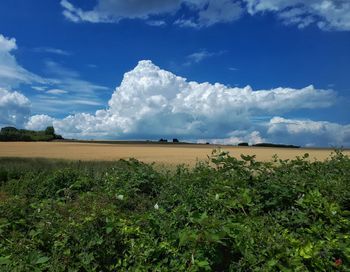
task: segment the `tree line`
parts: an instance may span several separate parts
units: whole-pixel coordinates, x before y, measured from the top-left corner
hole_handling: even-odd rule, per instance
[[[46,130],[38,131],[22,129],[18,129],[14,127],[5,127],[1,129],[0,134],[0,141],[49,141],[57,139],[62,139],[64,138],[60,135],[56,134],[53,126],[50,126],[45,129]]]

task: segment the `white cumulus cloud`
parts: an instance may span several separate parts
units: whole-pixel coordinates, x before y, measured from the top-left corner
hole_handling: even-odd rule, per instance
[[[26,122],[30,114],[30,109],[31,105],[29,100],[25,96],[20,93],[15,91],[13,92],[0,88],[0,127],[7,126],[17,126],[22,127]]]
[[[107,109],[98,110],[95,114],[81,113],[70,115],[62,119],[51,117],[47,115],[35,115],[30,117],[31,104],[28,98],[18,92],[0,89],[0,126],[6,126],[10,125],[29,129],[38,130],[44,129],[48,126],[53,125],[58,133],[68,138],[121,139],[143,139],[176,138],[201,142],[236,144],[240,142],[248,142],[252,144],[262,142],[268,142],[317,146],[350,146],[350,125],[345,125],[324,121],[289,119],[277,116],[302,109],[316,109],[329,107],[336,104],[336,93],[331,90],[317,89],[311,85],[301,89],[285,88],[277,88],[269,90],[254,90],[249,86],[242,88],[232,88],[219,83],[211,84],[207,82],[201,83],[191,81],[160,68],[147,59],[139,62],[134,69],[124,74],[122,82],[116,89],[108,103]],[[57,105],[67,103],[56,99]],[[62,93],[56,89],[57,94]]]
[[[281,141],[282,139],[286,142],[310,146],[342,146],[350,146],[350,124],[345,125],[324,121],[303,120],[293,119],[286,119],[282,117],[273,117],[268,124],[268,128],[267,133],[270,138],[276,141]]]
[[[7,38],[1,34],[0,35],[0,51],[6,52],[10,52],[11,51],[17,49],[16,40],[17,39],[11,38]]]
[[[48,126],[52,126],[55,119],[47,115],[33,115],[35,116],[31,116],[25,126],[26,129],[33,130],[43,130],[47,128]]]
[[[221,138],[203,139],[199,139],[198,138],[197,143],[206,143],[208,142],[214,144],[235,145],[245,142],[249,143],[250,145],[254,144],[267,142],[267,140],[261,136],[260,132],[258,131],[251,131],[253,132],[246,131],[235,131],[231,133],[230,133],[228,137],[226,138]]]
[[[95,115],[83,113],[69,116],[62,120],[56,120],[53,125],[60,133],[68,137],[80,137],[154,139],[161,137],[176,137],[184,139],[201,139],[234,143],[242,141],[247,141],[254,143],[264,139],[265,135],[260,134],[266,132],[266,125],[256,122],[255,118],[263,114],[272,116],[300,109],[311,109],[328,107],[334,104],[336,96],[332,90],[322,90],[309,86],[301,89],[285,88],[278,88],[270,90],[254,90],[249,86],[242,88],[233,88],[220,84],[200,83],[191,81],[159,68],[150,61],[142,61],[131,71],[126,73],[119,87],[117,87],[110,100],[108,109],[97,111]]]

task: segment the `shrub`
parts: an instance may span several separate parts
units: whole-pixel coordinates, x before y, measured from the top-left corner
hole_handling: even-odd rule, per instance
[[[218,151],[213,153],[210,161],[198,163],[194,168],[179,166],[175,169],[158,171],[152,166],[133,159],[116,162],[75,162],[15,159],[0,159],[0,271],[236,271],[350,271],[350,195],[349,191],[350,171],[350,159],[339,152],[324,162],[309,161],[307,155],[293,160],[281,160],[277,158],[268,163],[257,162],[254,156],[241,156],[240,161],[225,152]]]

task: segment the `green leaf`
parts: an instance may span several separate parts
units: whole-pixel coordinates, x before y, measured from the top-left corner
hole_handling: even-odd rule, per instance
[[[48,257],[44,256],[45,257],[41,257],[34,263],[37,264],[41,264],[45,263],[50,259]]]
[[[278,262],[276,259],[273,259],[269,260],[267,264],[269,268],[271,268],[275,266]]]
[[[180,233],[179,236],[179,245],[180,247],[186,244],[187,243],[188,233],[185,231],[184,231]]]
[[[308,243],[306,246],[300,249],[300,256],[304,258],[304,259],[308,259],[312,258],[312,253],[313,247],[311,243]]]
[[[220,240],[220,236],[216,234],[212,233],[211,233],[209,234],[208,235],[208,239],[213,242],[218,242]]]
[[[11,263],[10,256],[6,256],[4,257],[0,257],[0,265],[6,265]]]
[[[112,232],[113,230],[113,228],[111,227],[107,227],[106,230],[107,235],[108,234]]]
[[[210,270],[211,269],[209,264],[207,260],[202,260],[204,261],[200,261],[196,262],[197,266],[206,270]]]

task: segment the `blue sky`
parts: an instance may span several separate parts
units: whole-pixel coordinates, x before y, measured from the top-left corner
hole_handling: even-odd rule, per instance
[[[87,1],[5,0],[0,3],[0,111],[0,126],[10,125],[38,129],[51,124],[66,137],[118,139],[152,139],[175,136],[185,140],[231,143],[268,141],[315,146],[350,145],[350,116],[349,112],[350,94],[350,5],[349,1],[313,0],[304,1],[296,0],[154,0],[150,1],[92,0]],[[181,83],[177,77],[188,79]],[[207,83],[206,88],[198,83]],[[219,89],[215,83],[223,84]],[[246,86],[252,87],[248,92]]]

